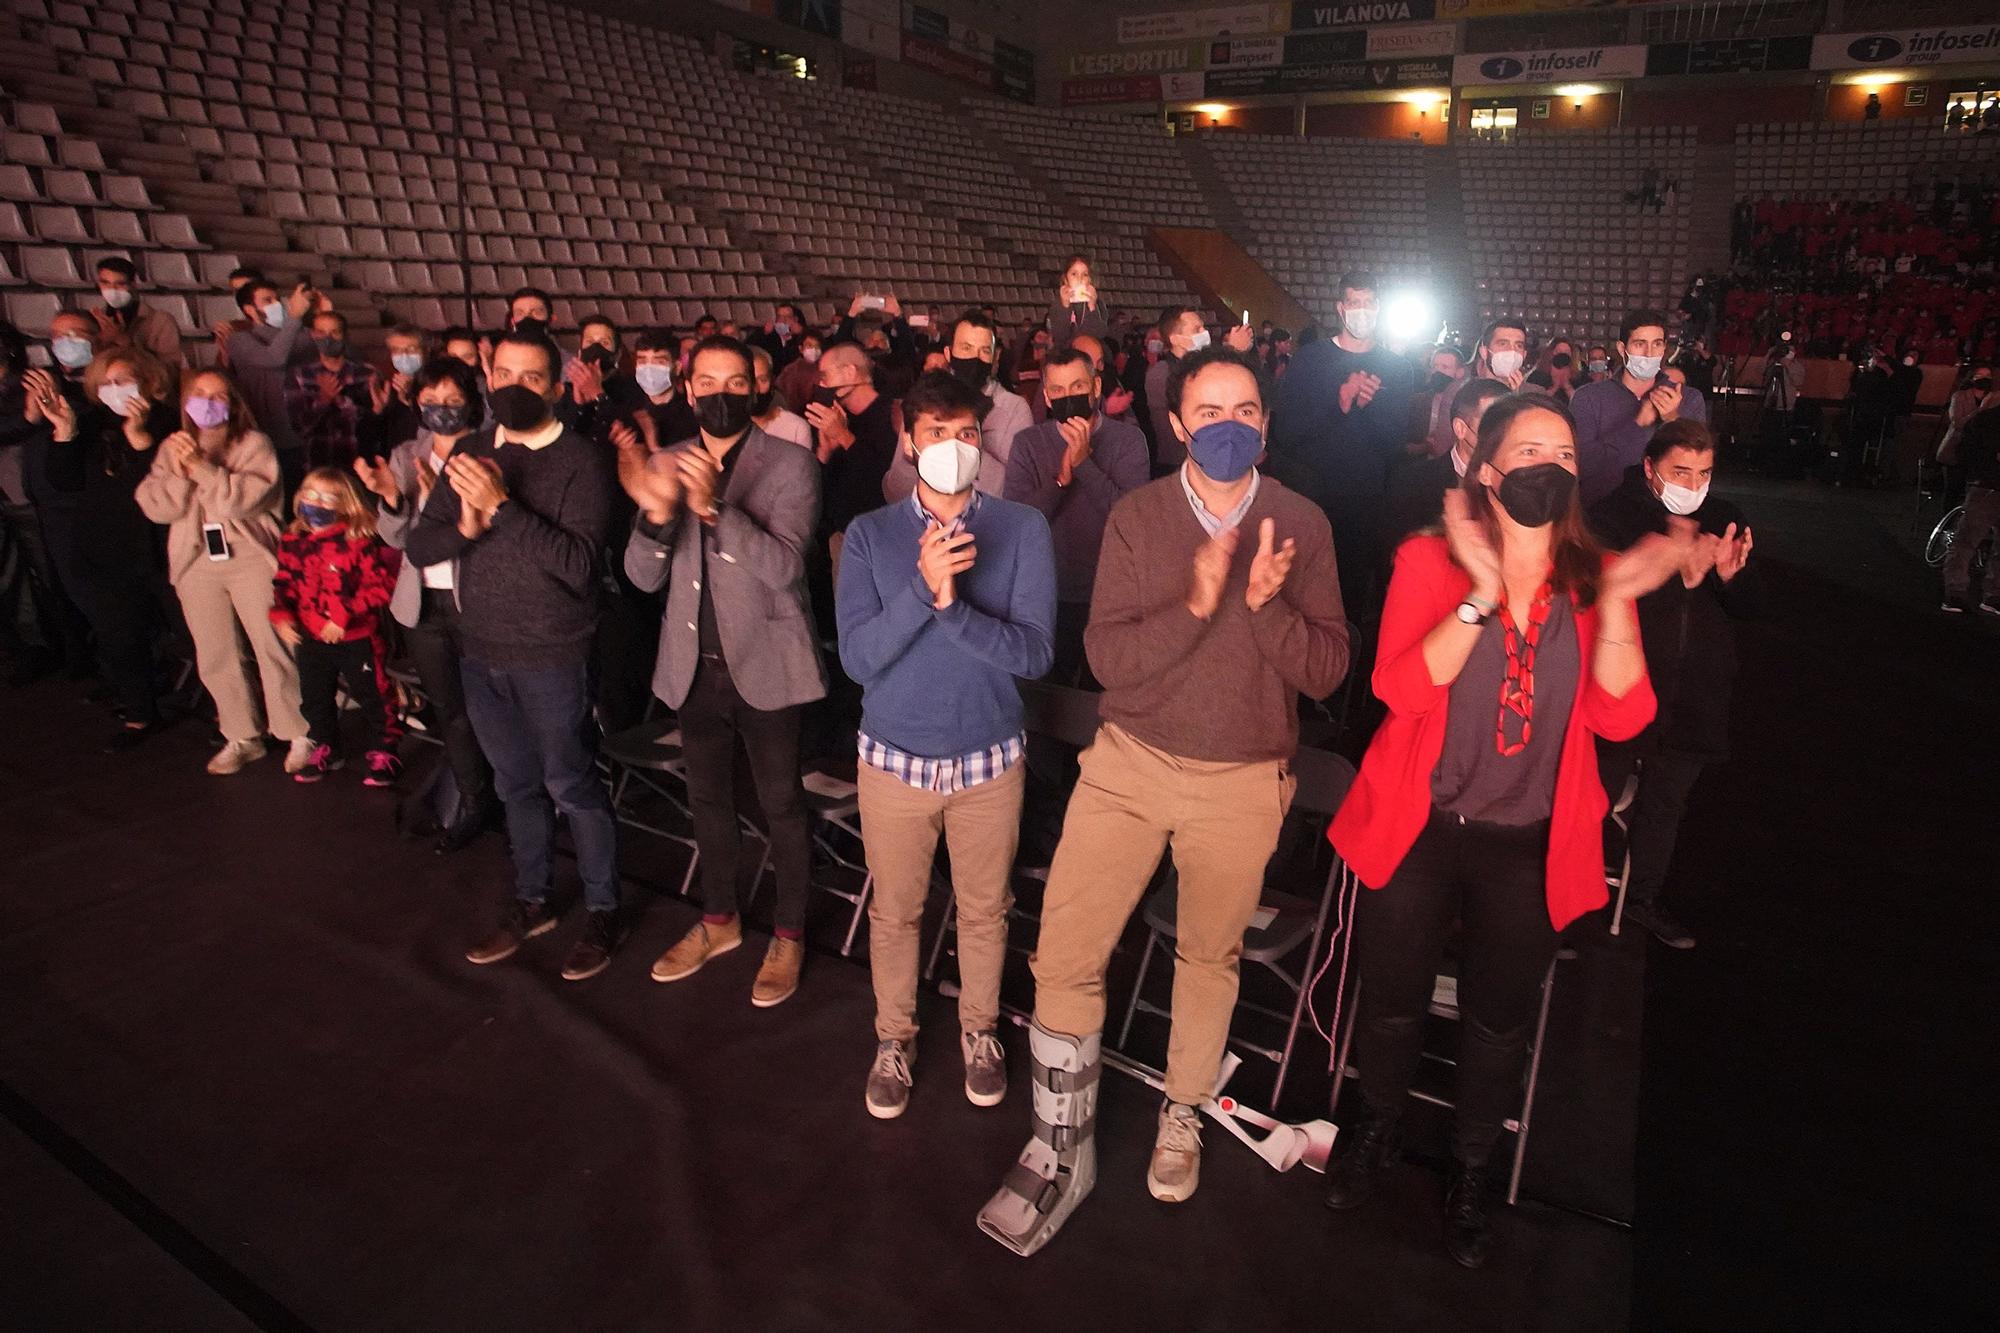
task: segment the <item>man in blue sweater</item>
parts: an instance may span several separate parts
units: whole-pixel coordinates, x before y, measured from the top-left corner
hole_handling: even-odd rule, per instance
[[[1015,678],[1040,678],[1052,664],[1056,596],[1053,544],[1047,521],[1031,507],[974,491],[981,464],[981,423],[992,400],[948,373],[923,375],[903,402],[903,449],[915,465],[919,483],[911,497],[857,518],[847,529],[836,594],[843,668],[864,690],[857,782],[872,889],[870,948],[879,1047],[865,1087],[867,1109],[878,1118],[898,1117],[907,1106],[915,1054],[919,931],[940,830],[948,841],[957,903],[961,988],[959,1012],[966,1095],[977,1106],[996,1106],[1006,1095],[1005,1058],[996,1031],[1010,892],[1025,778],[1023,709]]]

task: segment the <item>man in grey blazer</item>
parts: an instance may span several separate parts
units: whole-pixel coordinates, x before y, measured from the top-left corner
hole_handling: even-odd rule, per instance
[[[461,655],[455,560],[425,567],[403,560],[389,610],[399,624],[436,723],[459,795],[457,809],[435,849],[450,854],[469,846],[497,817],[491,769],[479,744],[466,709],[460,670]],[[386,544],[403,550],[425,500],[459,441],[481,424],[485,412],[473,369],[448,356],[428,363],[414,377],[413,391],[421,426],[414,438],[397,443],[388,458],[356,457],[353,467],[365,486],[379,498],[378,533]]]
[[[818,519],[821,469],[813,453],[758,430],[751,417],[755,367],[748,347],[735,338],[711,336],[696,344],[683,385],[699,428],[696,438],[657,452],[624,422],[613,428],[621,481],[639,509],[625,555],[626,575],[644,592],[668,588],[653,689],[679,716],[706,911],[703,920],[656,962],[651,975],[661,983],[683,979],[743,941],[735,896],[741,837],[735,800],[735,743],[741,737],[766,820],[777,883],[776,934],[753,986],[752,1004],[766,1008],[790,998],[799,982],[810,869],[809,822],[800,780],[800,728],[804,706],[827,691],[805,583],[805,555]]]

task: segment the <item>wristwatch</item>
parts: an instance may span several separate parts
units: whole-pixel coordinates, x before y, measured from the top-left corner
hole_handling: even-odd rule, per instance
[[[1479,625],[1489,618],[1497,608],[1497,604],[1488,604],[1477,598],[1469,596],[1455,608],[1455,613],[1459,621],[1467,625]]]

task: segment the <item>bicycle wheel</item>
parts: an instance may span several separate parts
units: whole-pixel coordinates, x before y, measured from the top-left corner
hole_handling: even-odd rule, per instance
[[[1941,567],[1948,557],[1959,525],[1964,515],[1964,505],[1959,505],[1947,512],[1932,530],[1924,549],[1924,558],[1927,565],[1934,568]]]

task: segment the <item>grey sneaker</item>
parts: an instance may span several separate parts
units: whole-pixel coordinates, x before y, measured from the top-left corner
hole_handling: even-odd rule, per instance
[[[866,1083],[866,1105],[870,1114],[879,1119],[892,1119],[900,1116],[907,1107],[913,1081],[911,1069],[915,1056],[913,1042],[891,1040],[880,1042]]]
[[[1007,1076],[1005,1052],[994,1029],[961,1033],[961,1045],[965,1068],[965,1090],[968,1100],[976,1106],[989,1107],[997,1105],[1004,1099],[1007,1089]]]
[[[1168,1101],[1161,1107],[1156,1143],[1149,1167],[1147,1182],[1153,1198],[1165,1202],[1180,1202],[1191,1196],[1198,1184],[1201,1148],[1199,1111],[1196,1107]]]

